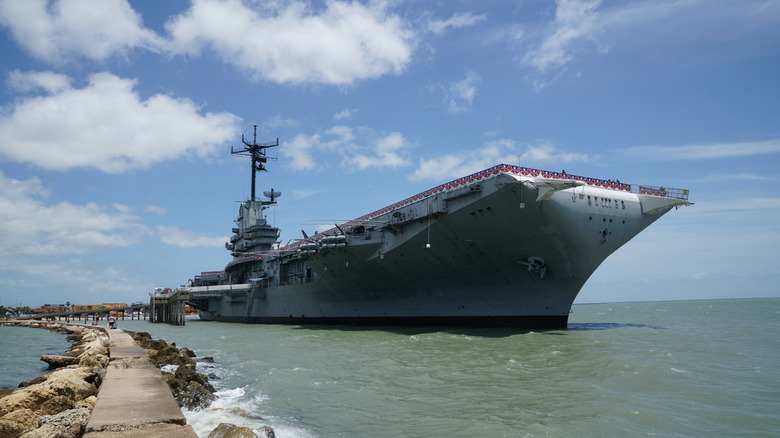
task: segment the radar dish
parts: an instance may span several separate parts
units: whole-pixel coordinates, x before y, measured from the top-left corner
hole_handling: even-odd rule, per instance
[[[271,189],[271,191],[265,191],[263,192],[264,196],[268,198],[273,202],[274,200],[282,195],[282,193]]]

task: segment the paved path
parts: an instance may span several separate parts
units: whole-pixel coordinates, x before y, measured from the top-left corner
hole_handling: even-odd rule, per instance
[[[146,353],[133,339],[130,335],[119,329],[106,330],[109,336],[110,362],[105,376],[100,386],[96,404],[91,414],[84,438],[141,438],[198,438],[193,428],[186,424],[186,420],[175,400],[159,369],[151,363]]]

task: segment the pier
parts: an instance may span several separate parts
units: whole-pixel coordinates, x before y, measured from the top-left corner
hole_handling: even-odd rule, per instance
[[[57,367],[50,373],[0,397],[3,413],[19,412],[23,415],[4,415],[0,437],[25,435],[39,437],[77,436],[87,438],[198,438],[195,430],[190,426],[159,367],[152,361],[147,350],[128,333],[120,329],[74,323],[15,321],[0,322],[0,325],[40,328],[73,335],[77,341],[68,353],[75,363],[71,365]],[[67,421],[42,424],[38,420],[44,416],[55,416],[64,414]],[[62,399],[71,400],[67,404]]]
[[[91,414],[84,438],[126,438],[149,437],[184,438],[197,438],[197,434],[187,423],[159,369],[150,362],[146,353],[133,339],[130,335],[119,329],[105,330],[109,337],[109,348],[111,358],[97,396],[97,401]]]
[[[150,311],[150,322],[155,323],[161,322],[173,325],[185,325],[185,308],[186,302],[189,298],[189,294],[187,288],[182,288],[174,290],[168,289],[158,289],[151,295],[149,307]]]
[[[87,310],[83,310],[59,312],[50,312],[25,315],[13,316],[12,320],[42,320],[59,321],[63,319],[67,322],[72,322],[76,323],[83,319],[85,325],[96,316],[103,318],[107,317],[111,314],[115,314],[118,319],[123,320],[127,318],[133,319],[145,320],[149,311],[149,305],[145,304],[134,304],[134,305],[119,307],[106,307]]]

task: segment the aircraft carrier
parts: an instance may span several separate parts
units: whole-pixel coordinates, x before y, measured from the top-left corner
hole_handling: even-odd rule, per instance
[[[255,173],[266,170],[266,150],[276,144],[260,144],[244,141],[245,149],[231,152],[252,158],[252,197],[240,204],[233,235],[226,246],[234,258],[222,271],[201,272],[185,288],[203,320],[255,323],[392,325],[503,326],[534,328],[566,328],[572,303],[585,282],[608,256],[673,208],[689,205],[687,190],[638,185],[502,164],[450,181],[340,225],[285,246],[279,246],[280,230],[268,223],[264,211],[277,203],[278,191],[265,192],[264,201],[255,198]]]

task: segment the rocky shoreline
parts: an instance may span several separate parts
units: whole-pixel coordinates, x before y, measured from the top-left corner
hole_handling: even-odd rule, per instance
[[[4,324],[46,329],[67,335],[67,339],[73,344],[70,350],[62,356],[62,360],[58,361],[50,357],[48,363],[56,369],[50,373],[20,384],[19,388],[7,394],[0,394],[0,436],[10,438],[23,437],[27,438],[48,437],[81,437],[89,420],[90,414],[96,402],[96,395],[109,360],[106,334],[98,329],[59,324],[28,322],[13,322]]]
[[[0,394],[0,438],[82,438],[97,400],[98,391],[110,361],[106,327],[62,323],[12,322],[1,323],[7,325],[40,328],[65,334],[72,345],[69,351],[62,355],[45,355],[40,358],[54,371],[27,382],[22,382],[16,390],[3,390]],[[179,407],[193,410],[207,407],[216,397],[207,376],[196,371],[196,354],[186,348],[180,348],[161,340],[154,340],[148,333],[125,331],[146,351],[151,362],[160,368]],[[208,438],[235,437],[258,437],[251,429],[221,423]],[[260,432],[268,438],[274,438],[274,430],[266,426]],[[201,358],[201,362],[213,361],[213,358]]]

